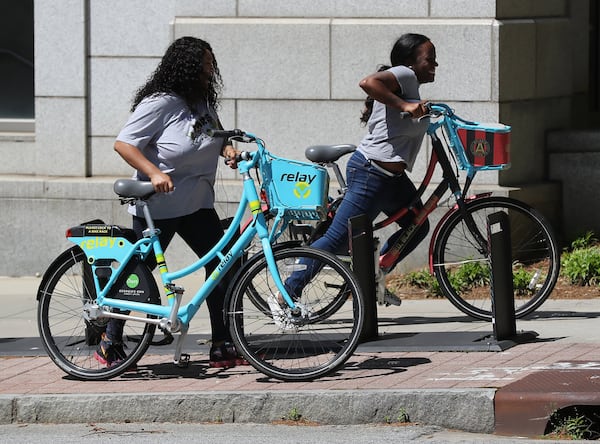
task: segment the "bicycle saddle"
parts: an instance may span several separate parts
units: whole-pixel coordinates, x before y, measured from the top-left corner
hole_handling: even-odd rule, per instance
[[[114,184],[113,189],[116,194],[121,197],[126,198],[147,198],[155,193],[152,183],[150,182],[139,181],[131,179],[118,179]]]
[[[306,148],[305,153],[305,157],[311,161],[317,163],[327,163],[337,161],[341,157],[346,154],[354,152],[356,150],[356,146],[352,144],[340,144],[338,145],[316,145]]]

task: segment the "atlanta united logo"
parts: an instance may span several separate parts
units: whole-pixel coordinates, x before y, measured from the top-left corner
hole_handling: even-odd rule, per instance
[[[479,157],[483,157],[487,156],[490,152],[490,146],[486,139],[475,139],[470,145],[470,152],[475,156]]]

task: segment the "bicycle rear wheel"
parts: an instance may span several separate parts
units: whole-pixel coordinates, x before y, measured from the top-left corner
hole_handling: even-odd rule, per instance
[[[155,325],[129,321],[125,323],[122,343],[123,361],[109,368],[95,359],[94,354],[108,322],[107,318],[89,320],[84,317],[84,307],[95,302],[96,296],[91,269],[83,252],[79,247],[73,247],[62,254],[50,265],[41,282],[38,291],[38,328],[43,345],[53,362],[66,373],[79,379],[88,380],[99,380],[111,378],[128,370],[142,357],[150,344],[155,330]],[[137,275],[146,287],[150,303],[160,303],[158,289],[152,277],[142,272]],[[136,270],[144,269],[149,271],[145,265],[141,265]]]
[[[442,292],[457,308],[472,317],[483,320],[492,320],[492,308],[490,283],[491,269],[487,243],[482,244],[481,239],[487,241],[487,215],[501,211],[505,212],[509,217],[514,283],[515,317],[521,318],[537,309],[550,295],[558,279],[560,264],[560,252],[558,244],[550,226],[543,216],[530,206],[514,199],[502,197],[488,197],[471,201],[466,204],[465,217],[460,211],[456,211],[444,221],[434,242],[433,257],[433,267]],[[476,230],[470,229],[467,224],[471,219]]]
[[[256,291],[265,298],[276,297],[277,290],[264,256],[252,262],[237,275],[237,281],[233,285],[228,306],[227,315],[233,340],[237,348],[256,369],[271,377],[288,381],[303,381],[315,379],[333,372],[344,364],[357,347],[364,319],[364,299],[356,279],[349,270],[338,258],[327,252],[306,247],[299,247],[274,251],[274,256],[281,277],[284,281],[292,273],[306,268],[299,262],[306,259],[316,261],[320,266],[320,271],[305,287],[296,304],[300,310],[295,314],[286,306],[284,316],[278,316],[257,305],[255,299]],[[333,300],[339,300],[342,293],[345,303],[327,319],[312,317],[312,314],[331,304]]]

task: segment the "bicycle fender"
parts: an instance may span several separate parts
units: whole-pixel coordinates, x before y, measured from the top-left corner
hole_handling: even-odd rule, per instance
[[[444,224],[447,219],[459,209],[458,204],[454,204],[442,217],[436,226],[432,234],[430,241],[428,253],[429,270],[431,274],[434,274],[433,253],[435,244],[441,228]],[[464,199],[465,205],[475,200],[491,196],[492,192],[487,192],[469,196]]]
[[[54,270],[54,263],[62,263],[65,261],[65,257],[68,257],[79,254],[83,251],[79,246],[76,245],[64,251],[52,261],[50,265],[46,269],[43,275],[37,290],[36,296],[36,300],[40,301],[41,294],[46,285],[47,281],[52,277],[49,274],[50,270]]]
[[[109,257],[113,254],[117,253],[121,253],[117,259],[123,259],[122,253],[130,248],[137,240],[135,233],[132,229],[123,227],[118,225],[111,225],[110,224],[89,222],[70,228],[66,231],[66,236],[68,240],[80,246],[87,256],[96,255],[99,257]]]

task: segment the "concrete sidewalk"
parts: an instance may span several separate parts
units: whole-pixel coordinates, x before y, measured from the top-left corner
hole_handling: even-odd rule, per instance
[[[140,361],[138,371],[109,381],[86,382],[70,379],[37,348],[37,338],[35,294],[39,278],[0,278],[0,302],[3,308],[0,318],[0,423],[23,422],[221,421],[228,422],[271,422],[299,413],[306,420],[327,424],[348,424],[393,422],[405,411],[412,421],[473,432],[533,435],[542,434],[549,415],[556,409],[573,404],[573,394],[584,403],[599,405],[600,373],[600,299],[576,300],[549,300],[527,320],[517,320],[517,330],[537,334],[518,336],[514,342],[501,344],[494,341],[491,323],[470,320],[444,300],[406,300],[401,307],[379,307],[379,339],[361,345],[353,358],[336,374],[308,383],[288,383],[270,379],[248,367],[220,370],[208,368],[207,348],[193,344],[185,351],[193,355],[190,367],[183,369],[171,365],[171,356],[162,353],[150,353]],[[191,326],[190,335],[209,334],[206,311],[201,310]],[[521,413],[519,418],[509,417],[517,398],[535,417]],[[29,348],[15,348],[15,344],[29,344]]]

